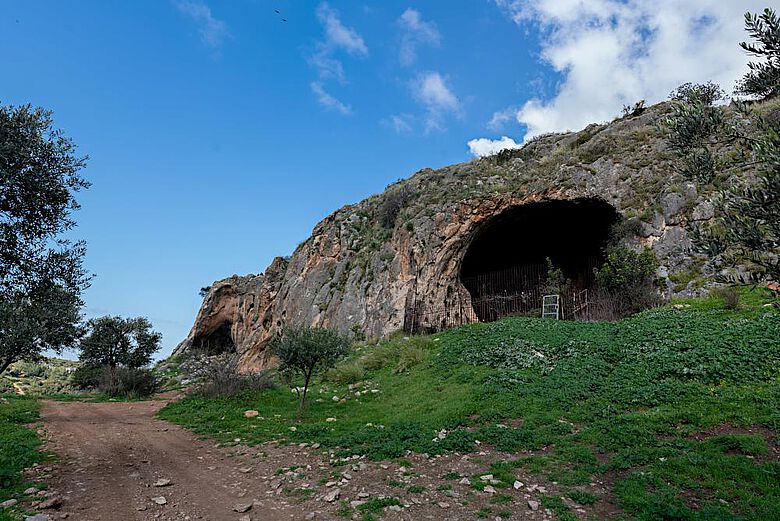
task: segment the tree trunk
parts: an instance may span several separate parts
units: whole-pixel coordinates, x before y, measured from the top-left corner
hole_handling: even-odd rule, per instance
[[[301,400],[299,406],[298,415],[299,419],[302,416],[305,404],[306,396],[311,376],[313,370],[309,370],[305,375],[304,387],[303,391],[301,395]]]
[[[8,367],[12,363],[12,359],[10,358],[7,358],[0,360],[0,374],[2,374]]]

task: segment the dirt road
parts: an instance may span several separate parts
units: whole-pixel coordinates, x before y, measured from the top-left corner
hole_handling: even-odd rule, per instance
[[[343,460],[316,444],[282,445],[271,442],[253,447],[238,444],[219,448],[214,441],[199,440],[189,431],[155,418],[155,414],[166,402],[158,400],[132,403],[87,403],[43,402],[42,415],[45,449],[57,455],[56,463],[35,468],[31,477],[50,486],[39,501],[29,504],[29,510],[38,509],[51,520],[64,519],[81,521],[148,520],[230,520],[234,521],[327,520],[362,517],[368,507],[385,521],[406,520],[471,520],[480,517],[521,519],[525,521],[552,521],[553,513],[539,506],[542,494],[561,495],[557,486],[538,477],[519,474],[516,486],[498,494],[496,490],[475,491],[467,477],[487,472],[492,462],[509,460],[517,455],[497,452],[483,445],[477,454],[450,454],[434,457],[410,453],[400,461],[370,461],[357,454]],[[604,519],[614,506],[604,500],[591,512],[565,498],[572,511],[583,519],[590,515]],[[607,491],[600,481],[587,489],[603,497]],[[46,500],[53,509],[40,504]]]
[[[64,499],[60,510],[74,520],[174,520],[184,519],[237,520],[242,519],[273,520],[295,518],[295,512],[282,513],[260,502],[255,502],[248,513],[235,512],[234,507],[253,503],[252,489],[259,489],[255,476],[250,474],[244,461],[216,448],[213,443],[196,440],[188,431],[155,418],[155,413],[166,403],[161,401],[126,403],[69,403],[49,401],[43,403],[42,418],[48,438],[47,449],[57,454],[59,461],[47,483]],[[160,487],[153,485],[160,480],[171,480],[169,485]],[[159,505],[151,498],[161,498],[165,498],[165,505]]]

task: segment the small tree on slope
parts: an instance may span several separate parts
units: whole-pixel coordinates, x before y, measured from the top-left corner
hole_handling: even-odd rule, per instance
[[[286,328],[281,338],[277,339],[272,345],[272,351],[281,360],[280,372],[289,376],[299,375],[303,378],[304,384],[303,389],[300,393],[299,416],[304,411],[306,396],[312,376],[332,367],[341,358],[346,354],[350,344],[348,339],[329,329],[301,327],[303,328]]]

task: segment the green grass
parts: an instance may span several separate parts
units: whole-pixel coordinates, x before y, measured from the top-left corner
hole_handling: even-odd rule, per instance
[[[226,400],[187,399],[168,405],[159,416],[230,444],[236,438],[251,445],[266,441],[317,442],[343,456],[362,454],[374,459],[399,459],[409,450],[420,453],[469,452],[477,450],[476,440],[510,453],[525,452],[486,468],[500,483],[494,487],[510,487],[519,471],[541,474],[570,491],[606,476],[615,483],[611,494],[630,519],[652,520],[742,519],[747,520],[780,519],[780,463],[770,457],[776,447],[780,414],[780,312],[766,306],[766,292],[744,292],[739,310],[726,310],[718,299],[702,299],[649,311],[615,323],[560,322],[529,318],[508,318],[494,323],[465,326],[427,337],[395,338],[375,346],[360,346],[325,381],[314,384],[305,419],[297,421],[295,395],[283,388]],[[559,497],[547,500],[560,519],[571,517]],[[569,492],[570,498],[587,505],[596,500],[586,493]],[[258,419],[243,418],[246,408],[261,411]],[[352,375],[347,379],[334,377],[347,366]],[[477,477],[471,477],[475,488],[485,485]],[[760,426],[764,436],[746,432]]]
[[[39,408],[36,400],[29,398],[19,398],[10,396],[0,401],[0,502],[20,496],[29,485],[23,480],[22,471],[36,463],[43,460],[44,456],[39,450],[40,440],[34,430],[29,429],[25,426],[38,420]],[[0,510],[0,521],[5,521],[13,519],[7,511]]]

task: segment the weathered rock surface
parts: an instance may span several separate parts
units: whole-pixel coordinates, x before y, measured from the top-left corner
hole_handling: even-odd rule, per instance
[[[690,224],[712,218],[715,189],[706,192],[682,178],[673,165],[673,159],[656,124],[668,107],[660,103],[637,117],[620,119],[605,125],[591,125],[579,132],[544,136],[509,154],[477,159],[437,170],[425,169],[391,186],[384,193],[340,209],[317,224],[309,238],[288,258],[277,257],[262,275],[234,276],[215,282],[207,292],[190,334],[175,351],[208,346],[219,332],[228,332],[245,370],[257,370],[273,363],[266,345],[284,325],[318,325],[369,338],[381,337],[401,328],[407,303],[416,302],[424,307],[471,306],[469,297],[458,278],[464,253],[482,225],[505,210],[528,203],[564,199],[597,198],[610,204],[623,216],[641,222],[634,243],[651,247],[662,264],[661,273],[667,276],[702,268],[690,255]],[[382,203],[402,190],[410,193],[392,227],[382,226]],[[733,175],[751,175],[744,171]]]

